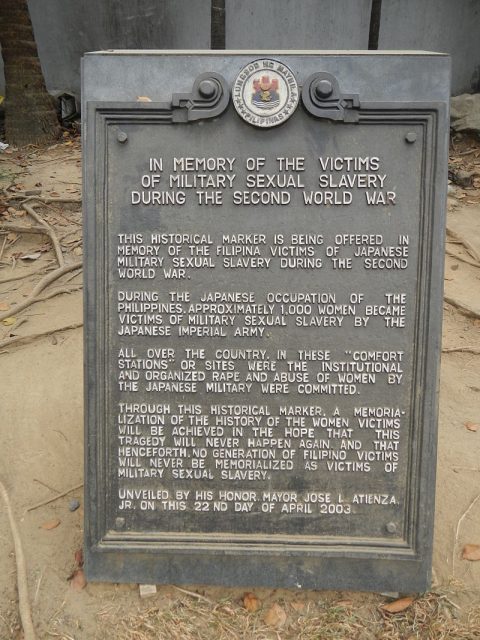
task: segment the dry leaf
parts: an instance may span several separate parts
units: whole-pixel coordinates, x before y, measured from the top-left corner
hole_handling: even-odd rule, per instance
[[[34,252],[36,253],[27,254],[20,256],[20,259],[25,260],[36,260],[41,256],[41,252]]]
[[[13,317],[8,317],[2,320],[2,324],[5,326],[11,326],[15,324],[17,320],[16,317],[15,317],[11,316]]]
[[[381,607],[382,610],[388,613],[397,613],[402,612],[410,606],[414,602],[414,597],[408,596],[383,605]]]
[[[466,544],[463,549],[462,555],[462,559],[472,561],[476,561],[480,560],[480,545],[472,544]]]
[[[278,628],[283,626],[286,622],[287,616],[284,610],[281,606],[276,603],[274,603],[265,615],[264,620],[267,625],[273,627]]]
[[[60,195],[59,193],[55,191],[51,191],[50,193],[50,197],[59,197]]]
[[[470,421],[467,421],[465,424],[466,429],[470,431],[475,432],[479,429],[479,425]]]
[[[0,311],[6,311],[10,308],[10,304],[7,302],[0,302]]]
[[[152,102],[150,98],[146,96],[138,96],[137,99],[138,102]]]
[[[82,247],[78,246],[73,249],[73,254],[77,256],[79,256],[83,255],[83,251]]]
[[[260,601],[252,592],[246,592],[243,597],[243,603],[246,610],[250,612],[254,612],[258,610],[260,606]]]
[[[349,607],[353,605],[353,601],[351,600],[340,600],[342,601],[338,601],[335,606],[344,607]]]
[[[292,602],[290,603],[293,609],[298,612],[302,612],[305,608],[305,604],[302,602]]]
[[[71,580],[71,587],[76,591],[80,591],[86,587],[87,583],[83,569],[81,567],[75,571]]]
[[[83,567],[84,562],[83,553],[83,549],[81,548],[76,551],[74,556],[75,560],[75,562],[78,566],[79,567]]]
[[[61,521],[58,519],[53,519],[55,520],[48,521],[42,524],[41,528],[45,530],[50,530],[54,529],[59,526],[59,525]]]

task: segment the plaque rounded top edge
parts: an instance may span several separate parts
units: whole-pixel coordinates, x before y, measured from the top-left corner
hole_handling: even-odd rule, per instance
[[[237,75],[232,88],[232,99],[235,109],[240,117],[248,123],[256,127],[269,128],[277,126],[283,123],[293,114],[299,103],[299,87],[294,74],[289,67],[282,62],[268,58],[261,58],[252,61],[243,67]]]

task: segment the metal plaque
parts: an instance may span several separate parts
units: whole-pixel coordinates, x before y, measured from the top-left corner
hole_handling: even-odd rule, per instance
[[[429,586],[433,522],[439,347],[440,343],[447,144],[448,57],[437,54],[270,53],[168,54],[164,52],[112,52],[87,55],[84,60],[86,277],[85,298],[86,480],[86,568],[89,580],[153,583],[199,583],[403,591],[422,591]]]

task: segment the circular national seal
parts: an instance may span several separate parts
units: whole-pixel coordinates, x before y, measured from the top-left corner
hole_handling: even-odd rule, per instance
[[[281,124],[291,116],[297,107],[299,99],[298,84],[292,71],[284,64],[275,60],[267,59],[260,59],[251,62],[240,71],[233,85],[232,96],[234,106],[239,115],[247,122],[258,127],[272,127]]]

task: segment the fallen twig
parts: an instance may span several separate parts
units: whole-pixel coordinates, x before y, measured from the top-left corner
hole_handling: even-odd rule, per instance
[[[65,214],[64,210],[55,205],[46,203],[47,202],[42,202],[41,205],[51,210],[56,214],[61,215],[64,219],[73,224],[77,225],[81,227],[83,222],[72,219]],[[24,202],[28,202],[30,198],[25,198],[27,199],[21,201],[18,205],[22,206]]]
[[[465,249],[470,255],[474,260],[480,263],[480,254],[474,246],[467,240],[460,235],[460,234],[448,227],[447,226],[446,232],[448,236],[458,241],[463,245]]]
[[[50,239],[56,255],[57,261],[60,267],[63,267],[65,263],[59,240],[53,228],[44,220],[38,214],[33,207],[25,203],[22,203],[23,208],[26,210],[29,215],[43,227],[45,228],[46,232]]]
[[[461,611],[461,607],[455,603],[444,594],[438,596],[439,599],[442,599],[449,603],[452,607],[457,609],[457,610]],[[433,568],[432,571],[433,573]]]
[[[44,276],[37,284],[30,295],[22,302],[17,305],[12,309],[6,312],[0,313],[0,321],[10,316],[15,315],[37,301],[38,295],[50,284],[65,274],[82,267],[83,263],[80,261],[58,268]]]
[[[46,331],[34,334],[30,334],[25,336],[14,336],[0,341],[0,348],[8,347],[14,344],[18,344],[23,343],[30,342],[36,339],[57,333],[69,330],[78,328],[83,326],[83,322],[74,323],[61,327],[50,329]]]
[[[42,571],[38,580],[33,601],[34,605],[35,606],[37,602],[39,593],[40,587],[45,571],[46,567],[45,566],[42,570]]]
[[[472,317],[477,319],[480,318],[480,313],[472,308],[457,300],[448,296],[444,296],[444,301],[457,309],[459,312],[468,317]]]
[[[36,509],[55,501],[82,487],[83,487],[83,482],[74,486],[51,498],[38,503],[27,508],[25,512],[29,512]]]
[[[175,585],[173,585],[175,589],[185,594],[195,598],[206,602],[212,605],[216,605],[215,604],[212,600],[195,592],[184,589],[179,587]]]
[[[82,285],[75,285],[71,287],[62,287],[50,293],[43,296],[37,298],[33,304],[38,302],[45,301],[54,297],[58,295],[65,294],[69,294],[77,291],[82,289]]]
[[[460,261],[468,264],[475,267],[480,268],[480,262],[477,262],[464,257],[459,255],[446,247],[445,249],[445,253],[450,256]]]
[[[34,275],[43,271],[48,268],[51,264],[48,264],[31,271],[25,274],[19,274],[5,278],[0,280],[0,285],[6,283],[26,278],[32,275]]]
[[[480,348],[472,347],[474,346],[459,346],[461,347],[456,347],[442,348],[442,352],[445,353],[463,352],[467,353],[471,353],[476,355],[480,355]]]
[[[35,164],[41,165],[48,164],[54,162],[59,162],[60,160],[64,160],[77,161],[81,158],[75,157],[72,153],[68,153],[70,154],[62,156],[46,159],[48,160],[40,160],[36,159]]]
[[[0,225],[0,231],[10,232],[17,233],[24,233],[39,234],[48,235],[47,230],[41,226],[31,226],[31,227],[20,225],[10,224],[6,224]]]
[[[68,278],[66,278],[64,282],[67,283],[71,281],[77,277],[77,276],[81,275],[82,271],[83,270],[80,270],[75,273],[71,274]],[[84,285],[79,285],[77,286],[81,287]]]
[[[0,492],[4,500],[7,512],[14,545],[17,574],[17,582],[19,606],[19,611],[24,634],[24,640],[35,640],[36,637],[33,625],[28,595],[28,588],[26,567],[24,555],[20,536],[11,506],[9,496],[4,484],[0,481]]]
[[[34,478],[33,481],[38,483],[42,485],[51,491],[58,494],[59,492],[58,490],[50,486],[42,481],[38,479]]]
[[[71,235],[81,233],[81,231],[77,229],[68,232],[59,238],[60,242],[64,242],[65,238],[66,238]],[[64,244],[68,244],[70,243],[66,243]],[[79,224],[81,224],[80,222]]]
[[[3,255],[7,240],[7,236],[5,236],[2,246],[0,250],[0,261],[3,256]]]
[[[81,203],[83,199],[79,198],[55,197],[49,197],[37,195],[33,195],[29,196],[24,193],[20,192],[15,193],[8,193],[9,200],[10,199],[18,200],[19,199],[23,200],[22,205],[23,207],[23,202],[31,202],[32,200],[36,200],[40,202],[48,204],[53,203]]]
[[[452,565],[452,577],[455,577],[455,561],[456,553],[455,553],[458,542],[460,530],[461,525],[464,520],[468,514],[480,498],[480,494],[478,494],[471,502],[470,504],[459,519],[457,523],[453,548]]]

